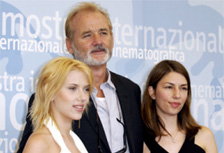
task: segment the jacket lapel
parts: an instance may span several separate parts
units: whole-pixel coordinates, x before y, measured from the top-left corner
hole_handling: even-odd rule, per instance
[[[101,122],[99,117],[99,121],[97,124],[97,114],[96,109],[93,102],[92,97],[90,100],[90,104],[88,108],[88,113],[84,113],[86,114],[84,115],[87,119],[94,130],[96,132],[97,136],[100,136],[100,141],[101,139],[100,143],[102,148],[102,145],[106,146],[107,150],[110,151],[110,150],[106,137],[105,133],[103,129],[102,123]],[[99,127],[99,131],[98,133],[98,129]]]
[[[133,141],[134,139],[133,134],[132,136],[133,131],[131,127],[132,127],[131,117],[131,111],[130,104],[132,100],[129,97],[128,89],[126,89],[125,85],[118,81],[117,77],[112,71],[111,74],[111,78],[116,88],[116,92],[119,100],[123,118],[127,135],[128,143],[130,152],[134,152],[132,151],[135,150],[134,146],[135,146]],[[101,147],[102,147],[102,145],[106,146],[106,148],[110,153],[110,150],[102,124],[99,118],[99,124],[98,126],[97,123],[97,115],[95,106],[94,106],[92,98],[90,100],[90,106],[88,107],[88,111],[87,115],[86,112],[84,115],[90,123],[90,124],[98,136],[98,127],[99,125],[99,131]],[[90,114],[92,115],[89,115]],[[127,128],[128,127],[130,128]]]
[[[131,115],[131,110],[130,106],[131,100],[128,95],[131,93],[128,93],[128,89],[126,89],[125,85],[121,83],[116,79],[116,75],[114,75],[111,71],[111,77],[112,81],[114,84],[116,88],[116,91],[119,101],[122,112],[123,119],[124,121],[125,127],[127,134],[128,143],[130,152],[133,152],[134,148],[132,148],[136,145],[132,144],[135,142],[131,141],[135,139],[134,138],[132,134],[133,132],[131,126],[132,128]],[[127,128],[128,127],[130,128]]]

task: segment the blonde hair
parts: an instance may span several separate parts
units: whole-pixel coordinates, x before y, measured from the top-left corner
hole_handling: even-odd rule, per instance
[[[99,4],[97,4],[94,2],[81,2],[77,4],[76,7],[73,8],[68,15],[66,20],[65,27],[65,31],[66,37],[72,40],[73,38],[74,29],[73,27],[72,20],[77,13],[83,11],[87,11],[98,12],[102,13],[105,17],[107,21],[109,28],[109,29],[112,34],[112,25],[111,21],[109,17],[109,15],[106,9],[102,8]]]
[[[73,70],[79,70],[83,72],[87,77],[90,88],[89,95],[91,95],[93,84],[93,76],[92,72],[88,66],[82,62],[79,61],[71,58],[65,57],[58,57],[53,59],[46,63],[46,64],[42,69],[39,75],[37,84],[36,88],[35,99],[33,104],[31,108],[31,112],[30,113],[32,121],[34,127],[34,131],[42,127],[45,119],[48,120],[51,114],[50,103],[52,99],[60,89],[63,85],[66,79],[69,72]],[[52,116],[53,120],[55,119]]]

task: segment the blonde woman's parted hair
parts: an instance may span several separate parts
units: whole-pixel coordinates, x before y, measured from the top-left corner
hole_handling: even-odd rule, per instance
[[[32,120],[32,122],[34,126],[34,131],[42,127],[45,119],[47,119],[48,120],[51,114],[50,105],[50,103],[52,99],[57,93],[63,85],[67,77],[69,72],[73,70],[79,70],[84,73],[87,77],[90,88],[89,94],[91,95],[93,84],[93,76],[92,72],[88,66],[84,63],[74,59],[66,57],[58,57],[53,59],[46,63],[44,67],[42,69],[39,75],[37,84],[36,88],[35,99],[33,104],[31,108],[30,116]]]

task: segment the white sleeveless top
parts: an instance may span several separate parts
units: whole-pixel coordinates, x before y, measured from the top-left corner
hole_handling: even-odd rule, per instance
[[[71,153],[70,150],[69,150],[64,142],[64,141],[60,132],[56,126],[53,120],[52,119],[51,117],[46,124],[46,120],[45,119],[44,124],[49,130],[54,139],[60,147],[61,148],[61,152],[59,153]],[[88,152],[85,147],[84,145],[78,136],[71,130],[70,129],[70,134],[73,139],[76,146],[81,153],[88,153]]]

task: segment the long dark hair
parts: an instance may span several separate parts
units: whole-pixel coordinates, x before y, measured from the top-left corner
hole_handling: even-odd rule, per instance
[[[171,72],[176,72],[183,75],[187,81],[188,89],[188,95],[185,103],[182,109],[178,114],[178,128],[185,131],[187,136],[191,138],[193,138],[197,133],[201,126],[197,124],[193,117],[192,117],[190,109],[191,105],[191,87],[190,78],[188,73],[184,66],[180,63],[176,61],[170,60],[164,60],[160,62],[153,68],[148,76],[146,84],[143,95],[141,110],[141,113],[142,117],[145,127],[146,132],[151,135],[155,137],[160,136],[160,137],[164,135],[161,130],[162,129],[166,131],[169,135],[169,133],[166,129],[164,124],[160,117],[157,114],[155,101],[149,96],[148,90],[149,86],[152,86],[154,90],[155,90],[159,81],[167,74]]]

